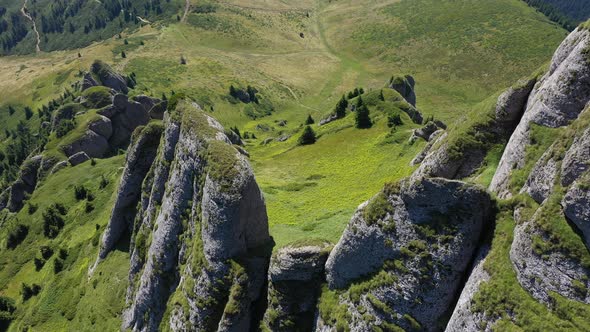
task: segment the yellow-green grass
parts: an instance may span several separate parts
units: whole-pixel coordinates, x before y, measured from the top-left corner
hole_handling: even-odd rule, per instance
[[[138,85],[133,94],[144,93],[159,96],[163,93],[183,92],[192,97],[227,127],[234,126],[257,135],[248,145],[257,178],[265,191],[273,234],[279,244],[287,242],[290,234],[316,234],[336,241],[356,206],[376,193],[385,182],[410,174],[409,162],[420,149],[420,144],[411,147],[404,143],[379,145],[388,132],[383,119],[372,130],[360,131],[349,127],[340,131],[330,132],[350,119],[320,129],[321,139],[312,147],[296,147],[296,136],[286,142],[261,146],[262,139],[296,133],[309,113],[318,121],[332,110],[340,96],[353,88],[363,86],[367,91],[381,89],[392,74],[407,73],[417,77],[418,106],[426,113],[451,123],[486,97],[528,74],[547,60],[566,32],[518,0],[489,2],[471,0],[451,1],[418,0],[414,1],[344,0],[340,1],[310,0],[295,3],[276,0],[227,1],[210,1],[218,7],[214,14],[189,14],[187,23],[176,23],[165,26],[154,24],[92,45],[81,50],[63,51],[23,57],[5,57],[0,65],[0,99],[4,105],[11,103],[38,107],[58,94],[97,58],[113,64],[116,69],[126,74],[135,73]],[[251,105],[227,101],[228,88],[232,84],[239,87],[251,85],[259,89],[261,100],[274,108],[274,113],[266,118],[252,119],[244,113]],[[0,106],[0,128],[13,127],[24,114],[9,116]],[[273,189],[308,182],[318,182],[297,191]],[[256,130],[257,124],[267,124],[275,129],[269,133]],[[318,173],[326,178],[310,181],[304,180]],[[29,122],[37,128],[38,119],[36,114]],[[286,128],[276,125],[279,120],[287,120]],[[186,65],[179,64],[181,55],[188,61]],[[58,142],[52,141],[47,147],[55,148]],[[124,60],[120,54],[123,49],[127,54]],[[193,7],[203,2],[192,1]]]
[[[458,116],[457,112],[487,97],[493,92],[511,84],[521,77],[529,74],[549,58],[567,32],[530,8],[522,1],[503,0],[495,1],[463,0],[459,1],[441,0],[405,0],[371,1],[342,0],[338,1],[322,1],[322,14],[320,20],[328,44],[337,52],[362,63],[378,77],[388,74],[387,70],[413,74],[417,80],[418,105],[444,120],[451,120]]]
[[[411,160],[425,144],[422,140],[411,145],[407,142],[414,127],[408,117],[404,116],[405,125],[398,128],[394,136],[400,143],[388,143],[388,129],[383,115],[373,128],[364,130],[353,128],[353,115],[320,128],[313,126],[320,136],[318,142],[310,146],[297,146],[296,142],[301,130],[284,143],[273,142],[266,146],[260,146],[257,141],[248,147],[252,154],[252,160],[256,176],[265,196],[270,221],[271,231],[278,248],[292,241],[312,237],[324,238],[333,242],[337,241],[356,207],[379,191],[386,182],[397,180],[409,175],[413,169],[410,165]]]
[[[75,167],[69,167],[52,175],[38,187],[28,202],[38,207],[35,213],[29,214],[27,206],[17,214],[3,214],[3,227],[0,227],[0,267],[0,294],[17,300],[17,311],[18,321],[10,326],[10,331],[18,331],[27,326],[33,331],[92,330],[98,329],[117,330],[120,323],[120,314],[122,310],[126,286],[129,255],[124,249],[113,252],[89,281],[87,275],[88,267],[96,256],[99,237],[108,221],[124,159],[121,155],[110,159],[100,160],[93,166],[89,161]],[[49,239],[43,235],[43,211],[53,203],[61,203],[68,208],[64,227],[55,239]],[[29,227],[28,237],[13,250],[6,249],[6,233],[12,224],[23,224]],[[76,201],[73,190],[76,185],[83,185],[90,190],[95,197],[92,203],[95,209],[88,213],[85,210],[86,201]],[[41,246],[50,246],[55,252],[40,271],[36,271],[33,262],[34,257],[41,257],[39,250]],[[41,285],[41,292],[24,303],[19,293],[22,283]],[[59,253],[59,249],[68,250],[68,257],[65,261],[64,270],[58,274],[54,273],[53,264]],[[105,188],[100,189],[99,185],[102,175],[110,182]]]

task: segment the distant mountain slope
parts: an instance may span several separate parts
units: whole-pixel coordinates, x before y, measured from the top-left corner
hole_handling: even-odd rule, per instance
[[[586,0],[523,0],[531,6],[539,10],[540,11],[552,20],[558,23],[570,31],[574,29],[576,25],[590,17],[590,1]]]
[[[21,54],[34,52],[36,43],[30,19],[23,15],[23,10],[35,21],[40,37],[40,48],[44,51],[48,51],[77,48],[89,45],[91,42],[109,38],[127,28],[133,28],[148,20],[173,18],[179,13],[184,4],[184,0],[144,0],[130,1],[108,0],[99,1],[83,0],[49,0],[23,1],[0,0],[0,54]]]

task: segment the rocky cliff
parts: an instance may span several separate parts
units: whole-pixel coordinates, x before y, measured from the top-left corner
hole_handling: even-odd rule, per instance
[[[97,264],[105,257],[117,241],[130,241],[132,249],[127,298],[128,308],[124,313],[123,328],[136,331],[181,330],[204,330],[243,331],[256,321],[257,301],[264,301],[261,296],[265,282],[269,256],[267,248],[270,241],[265,204],[247,160],[230,142],[220,124],[201,111],[197,105],[187,100],[176,100],[177,105],[165,112],[163,125],[151,124],[135,131],[110,222],[103,236]]]

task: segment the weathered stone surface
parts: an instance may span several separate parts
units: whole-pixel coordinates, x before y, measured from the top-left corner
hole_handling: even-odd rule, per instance
[[[461,280],[476,249],[483,229],[491,216],[491,199],[484,190],[461,182],[442,179],[423,179],[419,181],[407,180],[401,183],[399,189],[390,188],[359,207],[340,240],[331,253],[326,264],[326,276],[330,288],[345,288],[352,282],[362,277],[371,277],[378,273],[385,273],[393,277],[391,281],[363,292],[356,300],[348,300],[341,296],[340,300],[346,304],[351,315],[351,330],[364,331],[371,328],[356,308],[360,305],[367,309],[367,313],[377,317],[375,324],[379,324],[382,320],[394,322],[403,328],[410,328],[410,323],[398,318],[408,314],[426,330],[435,330],[449,306],[453,303]],[[370,299],[380,301],[391,308],[392,312],[384,313],[375,308]],[[399,259],[404,267],[402,271],[384,263]],[[425,235],[430,227],[436,227],[435,238],[429,238]],[[418,303],[414,302],[417,298],[422,300]]]
[[[581,292],[574,282],[578,282],[586,289],[590,286],[589,281],[590,271],[582,266],[575,260],[560,251],[556,250],[549,252],[540,252],[535,249],[534,241],[535,237],[544,242],[549,242],[547,235],[539,228],[537,219],[542,217],[540,208],[530,220],[525,220],[519,208],[515,212],[515,219],[517,223],[514,232],[514,238],[510,252],[510,257],[520,283],[534,298],[548,305],[552,304],[551,295],[552,291],[568,298],[590,304],[590,297],[587,291]]]
[[[23,202],[26,196],[32,194],[37,184],[37,174],[42,162],[42,155],[37,155],[25,161],[21,167],[21,169],[17,179],[10,187],[10,189],[7,203],[7,207],[10,212],[18,212],[23,206]]]
[[[109,222],[103,235],[98,257],[97,263],[108,254],[126,231],[130,231],[132,226],[136,211],[135,210],[138,201],[140,197],[142,183],[156,156],[162,132],[162,128],[154,125],[149,127],[144,128],[137,139],[129,149],[126,160],[126,164],[118,190],[114,208],[113,208]]]
[[[581,181],[573,184],[569,189],[563,199],[562,204],[565,216],[573,223],[582,234],[586,247],[590,249],[590,192],[587,181]]]
[[[315,243],[292,244],[280,249],[272,258],[269,270],[268,307],[264,320],[265,326],[272,331],[311,331],[314,324],[316,304],[324,277],[324,266],[331,247],[330,242],[318,241]]]
[[[527,107],[522,119],[510,139],[491,184],[490,189],[499,194],[500,198],[509,196],[508,181],[510,173],[514,168],[522,168],[524,164],[526,147],[529,143],[530,129],[532,124],[555,128],[564,126],[578,117],[590,99],[590,70],[587,59],[586,50],[590,44],[590,31],[579,27],[563,42],[554,56],[549,71],[534,88],[528,100]]]
[[[423,149],[410,163],[413,166],[417,165],[423,162],[426,157],[429,153],[434,145],[438,143],[439,141],[444,140],[447,135],[447,133],[445,133],[443,129],[439,130],[438,130],[430,135],[430,140],[426,146]]]
[[[395,90],[409,103],[413,106],[416,106],[416,95],[414,89],[415,85],[415,81],[413,77],[409,75],[405,75],[407,76],[394,78],[390,85],[390,88]]]
[[[85,152],[89,157],[94,158],[101,158],[110,150],[110,146],[107,140],[102,136],[98,134],[91,130],[87,130],[80,138],[69,144],[62,147],[62,149],[68,157],[73,155],[79,152]]]
[[[495,318],[491,319],[480,313],[473,312],[473,297],[477,294],[482,283],[489,281],[490,275],[484,270],[484,264],[489,250],[489,246],[483,246],[474,262],[474,266],[456,304],[452,315],[446,327],[445,332],[478,331],[491,331]]]
[[[561,182],[563,186],[568,186],[571,184],[590,168],[590,128],[588,128],[580,135],[575,137],[571,146],[566,153],[561,165]]]
[[[150,109],[149,110],[149,114],[150,118],[162,120],[164,116],[164,112],[166,111],[167,105],[167,101],[163,101],[155,105]]]
[[[537,203],[541,203],[547,199],[551,193],[555,184],[558,173],[558,165],[555,159],[551,157],[552,150],[551,148],[547,150],[535,165],[530,174],[524,186],[521,190],[521,193],[528,193]]]
[[[525,110],[528,98],[538,79],[534,78],[522,82],[518,85],[510,88],[500,95],[496,104],[495,117],[498,124],[498,128],[502,129],[510,134],[518,124]]]
[[[150,117],[148,111],[138,102],[128,100],[127,96],[119,94],[115,96],[113,103],[114,106],[118,111],[110,117],[111,123],[112,123],[113,133],[109,139],[109,143],[113,149],[124,148],[128,145],[131,135],[136,128],[140,126],[145,125],[150,121]]]
[[[75,166],[80,164],[91,159],[85,152],[81,151],[81,152],[76,153],[69,157],[68,160],[71,166]]]
[[[112,125],[110,119],[104,116],[100,115],[98,119],[89,123],[88,128],[89,129],[108,140],[111,136],[113,132],[113,130]]]
[[[431,141],[430,140],[431,135],[439,129],[435,123],[431,121],[429,121],[424,127],[417,129],[416,128],[413,132],[412,138],[410,138],[410,141],[415,141],[418,137],[423,139],[427,141]]]
[[[90,69],[90,73],[96,84],[94,85],[102,85],[110,88],[120,92],[127,93],[128,89],[126,79],[116,72],[107,64],[99,60],[97,60],[92,64]],[[83,91],[84,89],[84,82],[83,84]],[[86,78],[83,80],[86,81]]]
[[[452,157],[452,150],[459,148],[448,143],[445,136],[437,138],[436,144],[430,144],[411,162],[415,164],[422,163],[412,177],[442,177],[450,179],[461,179],[472,175],[476,170],[480,168],[488,152],[483,146],[471,148],[459,147],[464,150],[460,158]],[[531,79],[507,90],[498,98],[493,116],[494,120],[485,126],[471,129],[483,135],[487,135],[488,143],[502,143],[509,138],[521,117],[524,111],[527,99],[537,79]]]
[[[91,73],[85,73],[82,82],[82,86],[81,90],[83,91],[89,88],[100,85],[99,84],[94,78],[93,78]]]
[[[134,201],[129,206],[139,203],[138,221],[133,228],[130,281],[127,297],[129,305],[123,316],[123,328],[135,331],[157,331],[165,310],[170,310],[170,326],[177,330],[196,330],[242,331],[248,329],[254,316],[255,305],[261,298],[270,252],[259,249],[269,242],[268,224],[264,202],[247,160],[232,146],[221,125],[188,102],[181,101],[171,117],[167,112],[164,118],[164,139],[151,168],[143,177],[138,174],[133,197],[126,195],[116,203]],[[188,306],[165,307],[172,292],[185,299]],[[179,264],[186,264],[186,269],[179,271]],[[137,166],[132,167],[128,161],[128,168],[137,170]],[[122,186],[129,182],[123,178]],[[203,299],[216,299],[204,303]],[[123,225],[132,225],[130,220]],[[113,218],[117,215],[113,209]]]
[[[144,95],[133,96],[132,100],[141,104],[146,111],[150,111],[153,107],[161,102],[161,99],[151,97]]]

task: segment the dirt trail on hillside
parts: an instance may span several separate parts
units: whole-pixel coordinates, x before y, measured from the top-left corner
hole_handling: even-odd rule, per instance
[[[187,17],[190,10],[190,0],[185,0],[185,8],[184,13],[182,17],[181,22],[186,22]]]
[[[28,9],[27,11],[26,5],[28,0],[24,0],[24,1],[23,5],[21,9],[21,13],[28,19],[30,20],[33,26],[33,29],[36,35],[36,51],[37,53],[41,52],[40,45],[40,35],[37,29],[35,21],[29,13],[28,15]]]

